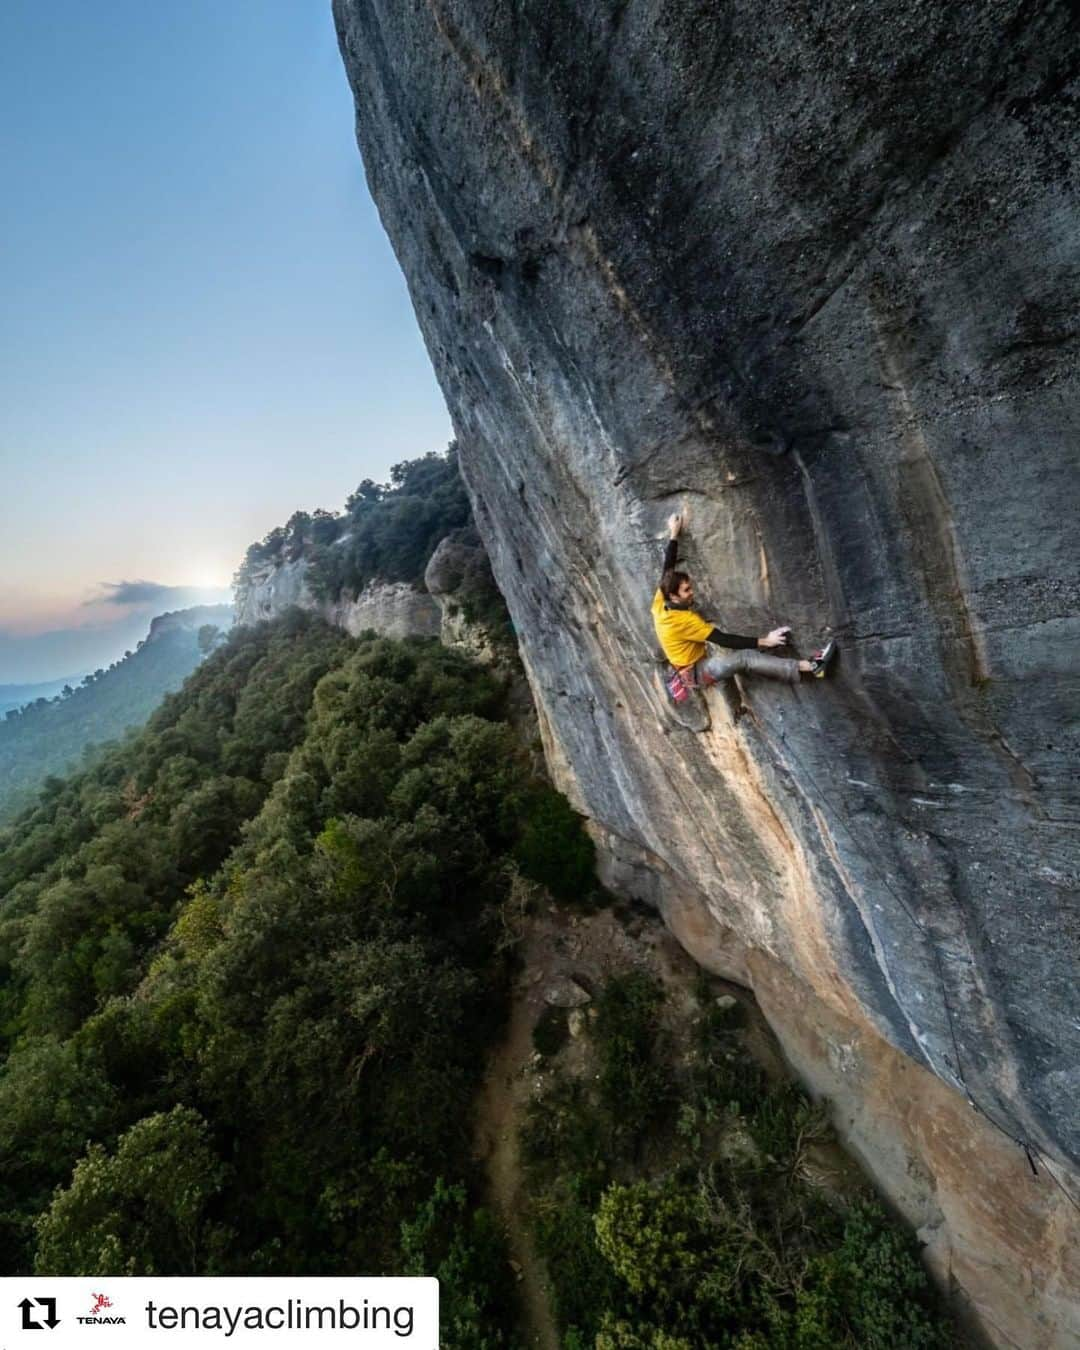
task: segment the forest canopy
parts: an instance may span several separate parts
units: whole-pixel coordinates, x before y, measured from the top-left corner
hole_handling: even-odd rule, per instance
[[[490,1037],[500,1024],[505,976],[502,911],[528,871],[548,869],[568,884],[592,885],[591,851],[575,816],[548,808],[543,841],[524,830],[524,807],[549,791],[531,779],[504,721],[499,679],[434,641],[355,640],[298,610],[278,621],[234,632],[128,743],[110,748],[95,766],[50,787],[0,843],[0,1259],[3,1273],[397,1272],[420,1260],[437,1265],[465,1230],[478,1285],[495,1305],[501,1296],[482,1272],[498,1246],[460,1197],[469,1183],[469,1109]]]

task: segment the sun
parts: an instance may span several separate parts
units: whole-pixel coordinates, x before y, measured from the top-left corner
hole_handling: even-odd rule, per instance
[[[215,591],[227,589],[230,583],[217,572],[207,567],[198,570],[189,584],[195,590]]]

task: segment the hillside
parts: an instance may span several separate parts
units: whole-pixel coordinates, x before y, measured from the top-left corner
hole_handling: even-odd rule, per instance
[[[546,1343],[686,1350],[703,1343],[782,1346],[865,1344],[868,1331],[913,1350],[958,1344],[930,1295],[910,1238],[889,1223],[857,1176],[823,1188],[813,1171],[832,1147],[821,1115],[771,1059],[766,1072],[727,995],[631,912],[615,913],[594,877],[594,848],[565,800],[532,774],[532,756],[508,723],[513,681],[432,640],[355,639],[296,608],[280,620],[237,629],[137,732],[66,782],[55,780],[0,848],[0,1274],[435,1274],[441,1279],[441,1343],[449,1350],[519,1350],[543,1326]],[[517,1260],[532,1298],[518,1300]]]
[[[788,1056],[891,1198],[924,1237],[939,1282],[960,1291],[990,1339],[1035,1350],[1080,1336],[1079,930],[1076,923],[1078,634],[1080,203],[1077,190],[1080,31],[1065,0],[708,6],[670,0],[564,5],[334,0],[369,184],[398,257],[452,418],[473,514],[522,647],[555,780],[590,823],[608,883],[653,905],[703,965],[754,989]],[[658,581],[665,516],[689,509],[684,555],[703,613],[723,630],[755,635],[790,623],[802,657],[832,633],[842,653],[831,680],[790,687],[745,677],[711,690],[692,723],[673,716],[659,688],[649,604]]]
[[[525,809],[555,795],[534,783],[499,714],[505,689],[492,675],[434,642],[357,641],[296,609],[282,621],[236,631],[128,741],[106,749],[91,769],[50,787],[0,849],[0,1262],[4,1272],[116,1273],[130,1256],[136,1270],[321,1273],[402,1269],[441,1236],[416,1237],[411,1255],[401,1251],[401,1221],[422,1210],[440,1175],[455,1184],[468,1174],[468,1104],[483,1071],[484,1048],[498,1028],[506,959],[501,916],[527,873],[585,894],[591,884],[591,852],[572,813],[547,811],[547,833],[537,838]],[[191,1192],[182,1206],[154,1190],[153,1159],[180,1168]]]
[[[200,646],[199,628],[229,629],[232,617],[230,606],[203,606],[163,615],[153,620],[146,639],[110,667],[88,674],[77,687],[67,685],[54,697],[39,696],[30,704],[9,711],[0,725],[0,824],[10,820],[23,807],[29,804],[39,786],[51,775],[61,775],[75,766],[90,747],[109,741],[142,724],[167,693],[177,689],[203,658],[208,637]]]

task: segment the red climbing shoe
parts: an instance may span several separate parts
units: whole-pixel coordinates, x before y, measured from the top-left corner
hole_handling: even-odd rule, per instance
[[[829,639],[821,650],[813,654],[811,674],[816,678],[824,678],[829,665],[837,653],[837,645],[834,639]]]

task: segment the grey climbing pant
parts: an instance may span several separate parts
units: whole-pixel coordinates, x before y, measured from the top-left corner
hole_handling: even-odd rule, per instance
[[[708,657],[697,663],[695,670],[698,683],[705,685],[726,679],[737,673],[747,673],[786,681],[793,684],[799,681],[798,661],[774,656],[761,651],[747,648]]]

